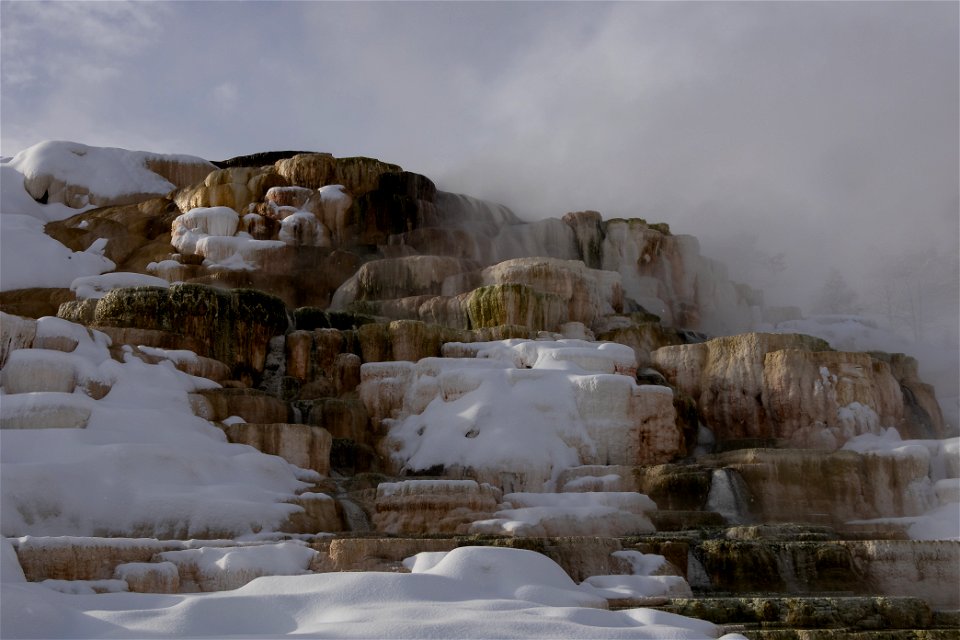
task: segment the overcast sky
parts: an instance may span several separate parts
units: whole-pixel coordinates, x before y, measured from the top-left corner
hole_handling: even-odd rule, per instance
[[[867,291],[887,256],[936,251],[950,257],[960,252],[958,2],[512,3],[4,2],[0,6],[2,82],[0,153],[7,156],[44,139],[67,139],[95,145],[199,155],[212,160],[273,149],[305,149],[376,157],[428,175],[442,188],[502,201],[527,219],[585,209],[670,223],[675,232],[698,235],[705,253],[726,258],[737,276],[771,287],[767,298],[777,303],[809,298],[832,266],[843,269],[857,289]],[[788,269],[781,274],[747,268],[783,251]]]

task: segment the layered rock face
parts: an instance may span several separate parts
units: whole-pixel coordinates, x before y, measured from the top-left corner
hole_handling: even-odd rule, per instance
[[[555,342],[504,341],[491,343],[451,344],[444,348],[448,355],[471,354],[476,358],[428,358],[416,363],[369,363],[362,366],[360,393],[374,422],[385,426],[388,432],[381,449],[396,471],[416,472],[438,467],[450,474],[466,474],[506,490],[541,487],[565,468],[585,464],[643,464],[670,460],[683,450],[683,436],[676,423],[671,390],[657,386],[638,386],[632,377],[615,373],[635,371],[632,350],[623,346],[571,340]],[[546,398],[560,391],[561,397]]]
[[[475,521],[492,515],[501,498],[501,491],[488,484],[480,484],[471,480],[413,480],[399,483],[381,483],[377,489],[374,523],[378,531],[388,534],[407,534],[466,533],[469,525]]]
[[[951,520],[960,501],[960,450],[914,360],[900,354],[841,352],[812,336],[734,333],[748,328],[763,306],[758,293],[729,281],[722,266],[701,257],[696,239],[641,220],[606,220],[592,210],[527,224],[503,206],[437,190],[431,180],[379,160],[281,151],[206,165],[183,160],[143,159],[143,167],[172,185],[49,224],[47,232],[78,252],[97,242],[121,272],[75,283],[70,289],[7,293],[0,302],[61,317],[0,316],[0,425],[4,437],[3,522],[30,580],[66,580],[54,588],[180,592],[235,588],[260,575],[353,570],[408,571],[463,546],[490,545],[540,551],[613,606],[665,606],[730,622],[803,618],[807,603],[849,621],[855,609],[891,624],[935,624],[930,607],[955,607],[957,539]],[[31,189],[74,204],[102,202],[100,193],[31,178]],[[98,468],[91,490],[125,506],[123,517],[84,500],[78,475],[87,464]],[[836,592],[884,600],[837,603]],[[118,477],[137,489],[120,492]]]
[[[784,334],[745,334],[711,340],[700,344],[662,347],[652,354],[654,363],[680,392],[695,401],[703,423],[713,431],[719,444],[747,441],[794,447],[834,450],[851,438],[866,433],[879,434],[884,428],[895,427],[907,433],[926,431],[925,438],[943,435],[943,424],[938,411],[931,410],[921,422],[905,414],[902,386],[885,360],[868,354],[830,351],[826,343],[808,336]]]
[[[107,256],[120,268],[177,281],[256,288],[280,297],[289,307],[316,306],[358,311],[371,310],[393,319],[416,319],[461,329],[524,323],[535,329],[554,331],[567,320],[590,324],[611,312],[649,310],[675,326],[722,331],[748,327],[761,305],[759,295],[729,281],[721,268],[702,257],[694,237],[671,235],[667,226],[637,219],[604,221],[598,212],[575,212],[561,218],[525,223],[503,206],[437,190],[429,178],[403,171],[399,166],[368,158],[335,158],[327,153],[282,154],[262,154],[215,165],[180,158],[146,158],[145,165],[172,180],[155,193],[166,197],[96,202],[116,207],[87,212],[54,224],[50,233],[76,250],[84,250],[98,238],[109,238]]]

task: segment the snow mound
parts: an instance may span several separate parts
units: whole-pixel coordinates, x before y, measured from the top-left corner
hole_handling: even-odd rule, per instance
[[[682,441],[673,419],[672,391],[665,387],[637,385],[633,377],[614,372],[635,369],[634,351],[622,345],[571,340],[550,341],[509,340],[471,344],[449,343],[443,347],[445,358],[428,358],[416,363],[365,363],[361,368],[360,394],[372,416],[390,429],[384,447],[397,469],[415,472],[441,466],[446,469],[470,469],[470,477],[507,490],[549,490],[563,469],[586,464],[640,464],[660,456],[665,460],[675,454]]]
[[[711,623],[648,609],[606,611],[606,600],[581,589],[551,560],[534,552],[503,548],[466,547],[452,551],[429,570],[410,574],[376,573],[342,573],[259,578],[236,590],[202,594],[158,595],[131,593],[111,593],[94,596],[60,594],[35,584],[13,583],[3,585],[4,614],[0,631],[4,637],[77,638],[113,637],[272,638],[293,636],[319,638],[509,638],[702,639],[717,638],[720,630]]]
[[[238,232],[240,221],[238,214],[230,207],[219,206],[195,208],[177,217],[172,224],[172,245],[182,254],[203,256],[205,266],[230,270],[253,270],[259,268],[271,253],[288,246],[280,240],[256,240],[244,231]]]
[[[115,264],[103,255],[104,244],[96,242],[86,250],[81,252],[71,250],[59,242],[43,233],[43,219],[30,215],[19,214],[15,211],[4,211],[0,218],[0,291],[40,287],[49,288],[58,287],[67,288],[78,277],[102,274],[115,268]]]
[[[212,171],[216,167],[199,157],[183,155],[167,155],[115,148],[95,147],[68,141],[44,141],[20,152],[9,161],[9,165],[23,175],[23,186],[33,199],[67,203],[76,208],[81,208],[90,204],[101,205],[124,196],[165,195],[177,186],[149,167],[149,163],[165,163],[189,165],[198,165]]]
[[[162,287],[166,288],[170,285],[167,280],[157,277],[137,273],[121,272],[114,272],[107,274],[81,277],[76,279],[71,283],[70,288],[78,300],[91,299],[98,299],[113,289],[146,286]]]
[[[148,365],[128,352],[123,363],[105,357],[107,348],[85,328],[54,317],[38,320],[37,336],[47,339],[59,338],[77,341],[72,353],[34,349],[13,351],[6,367],[28,365],[37,370],[36,385],[71,384],[94,377],[107,383],[108,393],[96,400],[79,387],[73,391],[32,391],[3,395],[0,437],[0,482],[3,486],[0,519],[4,536],[41,535],[120,535],[180,538],[234,537],[277,528],[302,507],[288,503],[317,475],[244,445],[229,444],[221,430],[192,413],[188,393],[219,385],[177,370],[170,361]],[[71,373],[69,381],[52,375],[49,363]]]

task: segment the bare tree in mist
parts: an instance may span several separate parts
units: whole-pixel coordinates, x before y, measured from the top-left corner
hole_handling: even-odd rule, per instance
[[[826,280],[818,292],[813,308],[816,313],[827,314],[853,314],[859,311],[856,302],[858,295],[848,283],[842,272],[837,267],[831,267]]]
[[[886,319],[891,327],[911,337],[916,341],[943,341],[954,345],[958,340],[958,316],[960,312],[960,255],[935,246],[928,249],[908,251],[896,256],[889,256],[874,271],[875,285],[870,289],[867,305],[869,311]]]

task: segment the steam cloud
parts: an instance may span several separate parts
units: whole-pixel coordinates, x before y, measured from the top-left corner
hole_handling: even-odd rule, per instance
[[[958,4],[929,2],[827,3],[281,3],[2,3],[2,148],[6,156],[46,138],[221,158],[270,149],[311,148],[341,155],[372,155],[433,177],[440,187],[503,202],[528,219],[585,209],[668,222],[675,232],[697,235],[704,252],[728,263],[735,278],[764,288],[770,304],[799,304],[812,311],[834,268],[856,294],[848,306],[890,318],[902,331],[930,341],[958,342],[958,313],[960,78]]]

